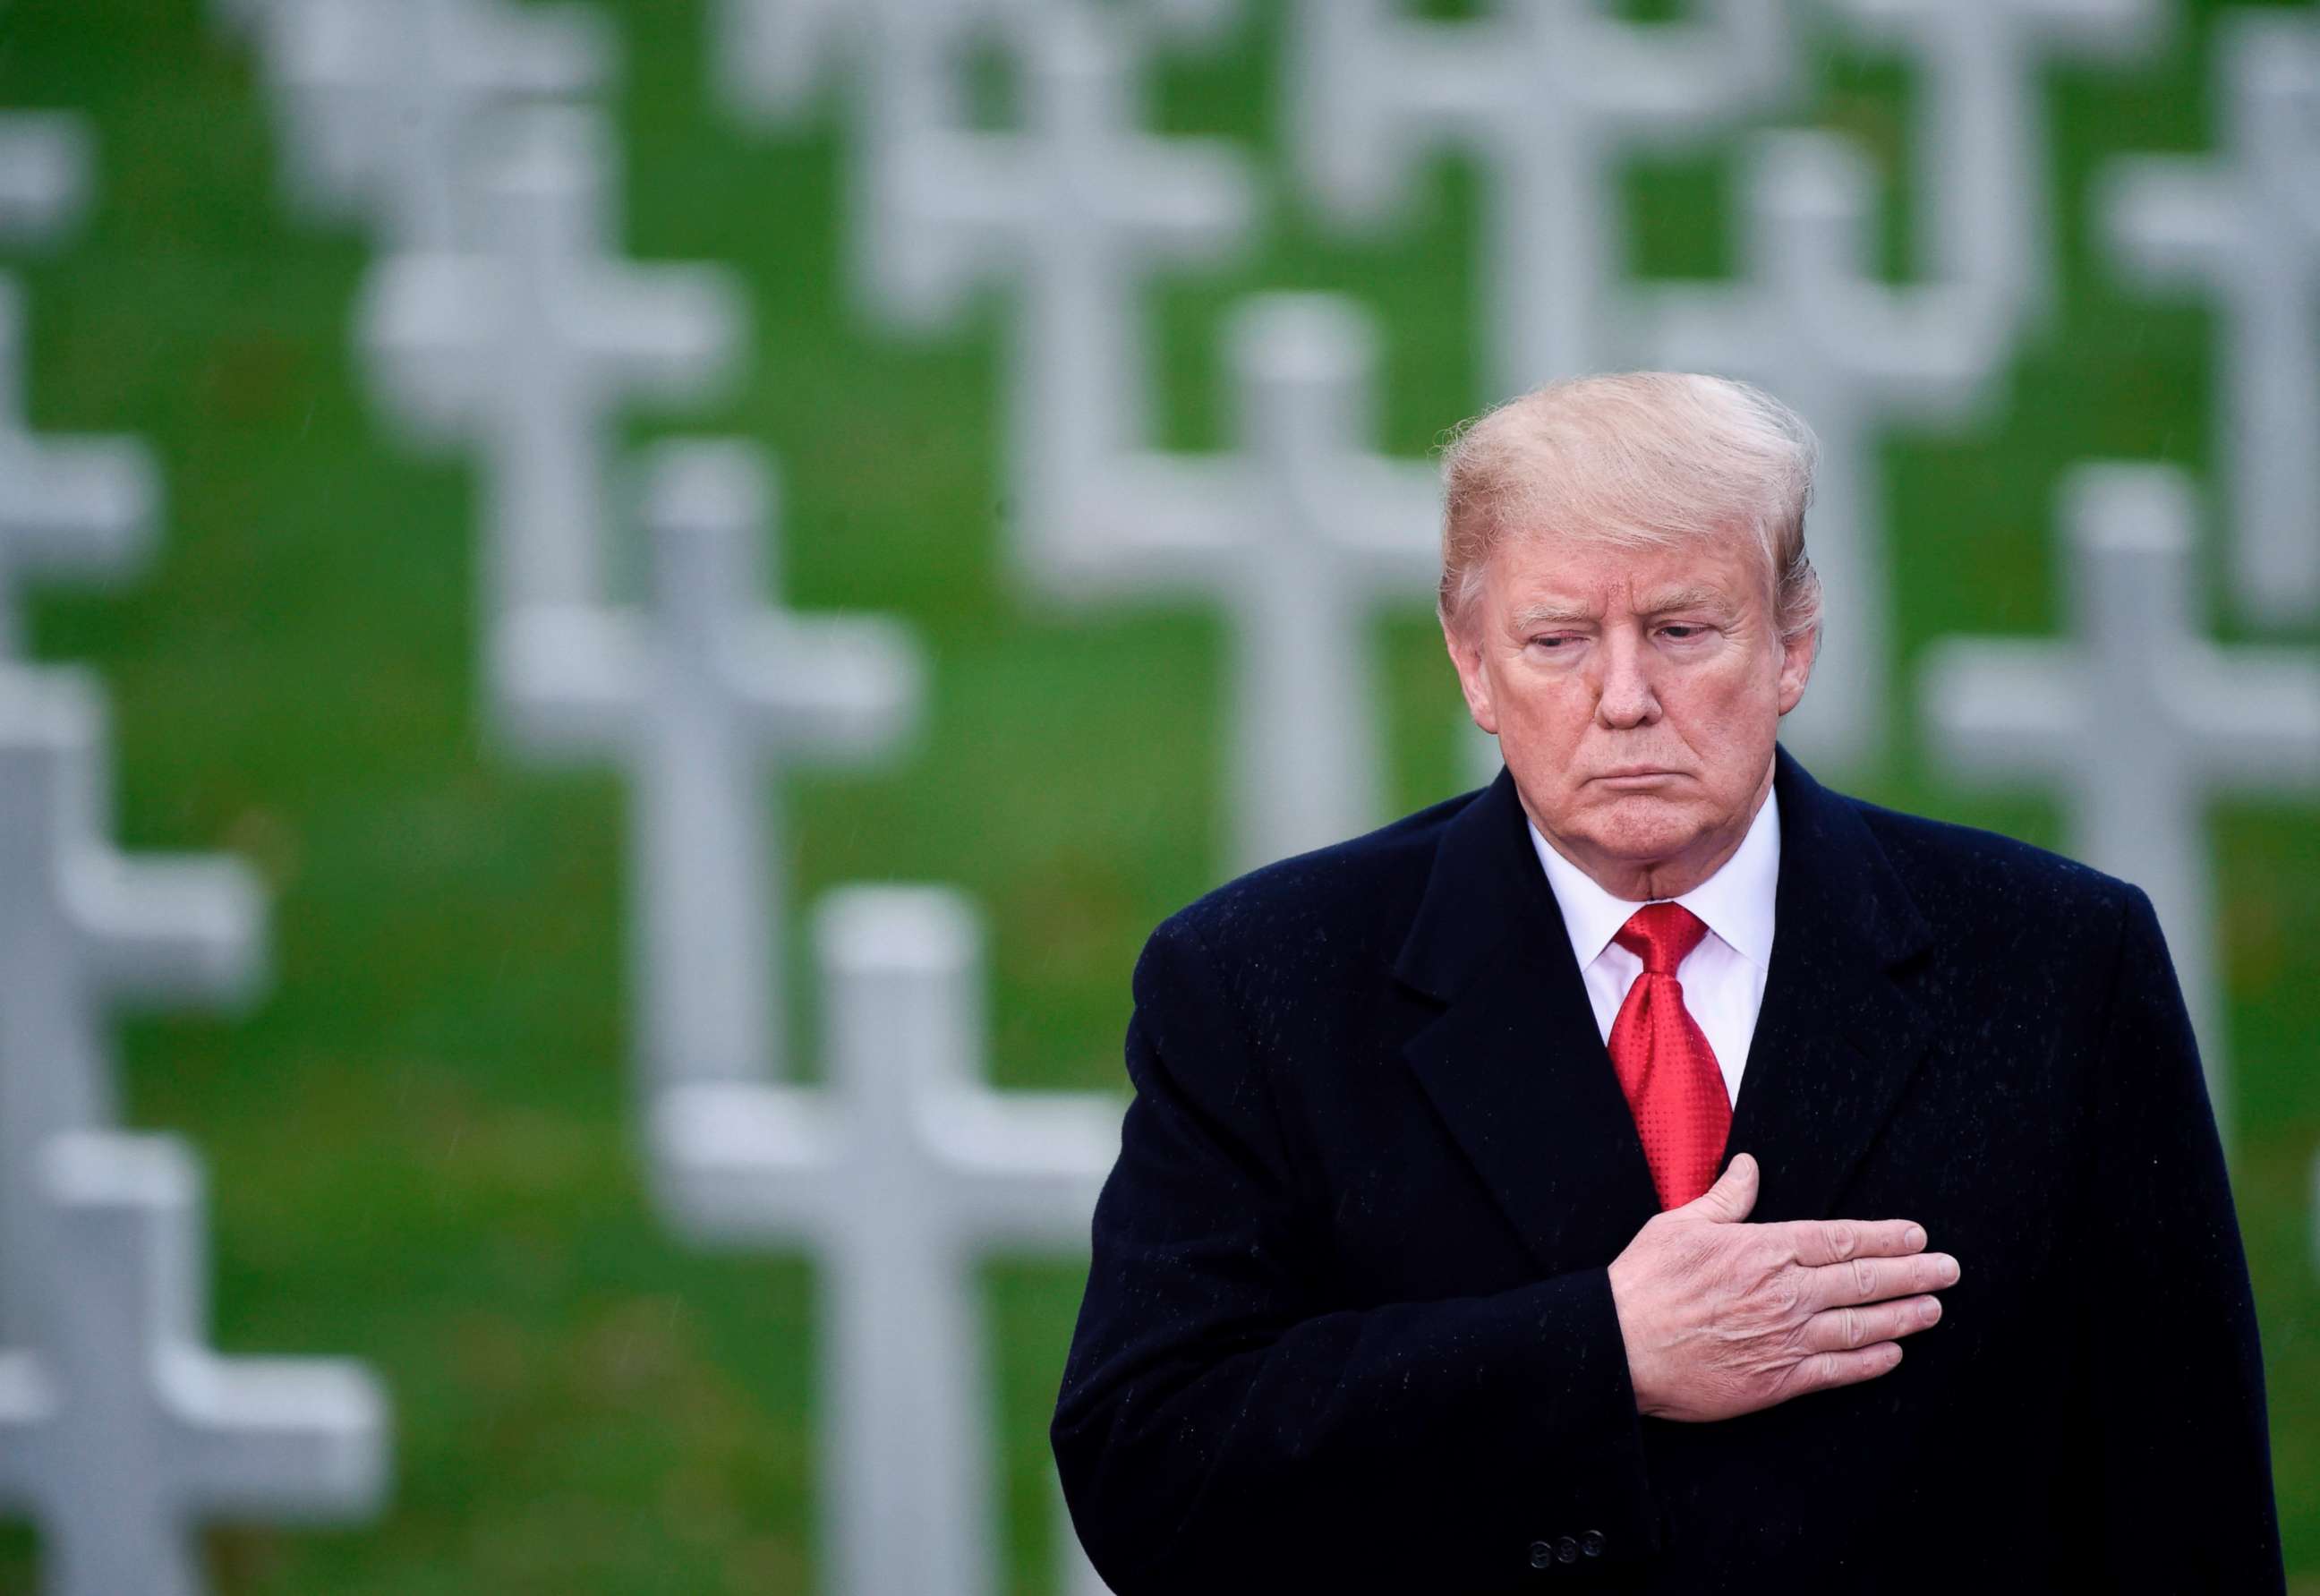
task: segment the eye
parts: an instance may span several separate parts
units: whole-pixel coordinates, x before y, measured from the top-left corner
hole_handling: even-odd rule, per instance
[[[1705,626],[1695,623],[1669,623],[1661,629],[1663,634],[1679,641],[1688,641],[1705,633],[1708,630]]]

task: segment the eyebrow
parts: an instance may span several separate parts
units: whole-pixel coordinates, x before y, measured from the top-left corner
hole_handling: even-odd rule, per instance
[[[1711,586],[1695,585],[1666,590],[1648,596],[1638,612],[1649,616],[1692,609],[1707,609],[1727,618],[1735,612],[1726,595]],[[1519,632],[1544,627],[1593,621],[1600,617],[1592,608],[1553,602],[1529,604],[1515,612],[1510,625]]]
[[[1650,596],[1639,612],[1649,615],[1663,614],[1681,610],[1705,609],[1727,616],[1734,612],[1734,605],[1725,594],[1711,586],[1696,585],[1665,591]]]

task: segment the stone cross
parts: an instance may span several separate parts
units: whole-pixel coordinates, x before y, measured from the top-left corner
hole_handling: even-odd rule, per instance
[[[2234,525],[2229,564],[2235,603],[2258,622],[2289,626],[2320,612],[2320,19],[2300,14],[2227,13],[2218,24],[2216,102],[2225,122],[2217,158],[2149,157],[2116,161],[2106,174],[2098,204],[2113,250],[2133,276],[2150,285],[2198,284],[2220,301],[2216,451],[2225,463]]]
[[[94,682],[77,673],[0,668],[0,1347],[25,1340],[41,1291],[22,1271],[36,1250],[30,1182],[39,1149],[58,1132],[101,1128],[114,1120],[113,1066],[102,1017],[113,1004],[138,1001],[239,1005],[264,984],[263,902],[254,878],[238,863],[214,859],[123,858],[102,840],[109,807],[104,706]]]
[[[1133,132],[1137,111],[1127,88],[1129,59],[1120,30],[1077,9],[1059,13],[1029,47],[1026,127],[1008,133],[929,127],[881,140],[866,178],[862,260],[877,306],[908,326],[937,326],[959,313],[972,290],[994,280],[1016,280],[1021,291],[1009,365],[1014,555],[1032,567],[1059,544],[1083,534],[1089,486],[1109,458],[1145,441],[1148,367],[1135,288],[1152,264],[1219,260],[1246,232],[1253,196],[1245,158],[1223,141],[1148,137]]]
[[[1237,311],[1228,332],[1241,449],[1214,458],[1134,454],[1115,460],[1101,499],[1108,510],[1102,538],[1078,544],[1047,567],[1048,584],[1068,601],[1181,594],[1215,600],[1228,612],[1233,651],[1228,788],[1233,807],[1232,867],[1237,871],[1352,836],[1382,822],[1382,758],[1373,721],[1382,698],[1370,671],[1369,614],[1382,604],[1423,605],[1439,576],[1440,487],[1431,467],[1367,452],[1375,342],[1368,323],[1346,302],[1324,296],[1255,297]]]
[[[142,562],[152,548],[161,493],[158,470],[141,442],[127,438],[43,437],[30,431],[23,376],[28,364],[22,293],[15,283],[0,276],[0,661],[22,655],[25,647],[17,589],[25,578],[54,573],[102,581],[123,577]]]
[[[611,131],[597,114],[566,107],[530,107],[510,117],[517,131],[507,158],[485,168],[479,247],[474,251],[394,257],[375,267],[364,290],[360,337],[375,385],[390,413],[424,444],[472,439],[484,458],[489,503],[485,615],[532,605],[603,602],[610,540],[603,521],[606,436],[631,395],[671,403],[711,398],[735,375],[747,322],[746,300],[730,273],[712,267],[631,266],[610,258],[619,231],[610,212]]]
[[[203,1202],[197,1163],[174,1138],[78,1131],[50,1141],[40,1156],[45,1283],[30,1340],[0,1349],[0,1504],[30,1514],[41,1530],[48,1596],[195,1596],[204,1588],[197,1527],[210,1520],[341,1521],[375,1513],[386,1491],[388,1416],[384,1392],[362,1366],[331,1360],[221,1358],[207,1349]]]
[[[1700,141],[1781,96],[1794,68],[1787,7],[1763,0],[1697,0],[1693,22],[1639,25],[1607,17],[1595,0],[1497,0],[1482,20],[1437,23],[1402,17],[1399,0],[1297,0],[1287,108],[1300,163],[1325,208],[1348,222],[1378,224],[1408,195],[1419,161],[1445,149],[1470,155],[1487,174],[1491,192],[1482,225],[1488,382],[1503,397],[1607,366],[1606,328],[1618,307],[1612,292],[1625,274],[1619,245],[1617,163],[1633,150]]]
[[[1964,423],[1987,414],[2009,344],[2010,319],[1989,291],[1952,285],[1895,286],[1878,281],[1872,262],[1871,177],[1864,163],[1842,139],[1816,131],[1761,134],[1750,149],[1741,282],[1653,288],[1642,302],[1647,364],[1717,372],[1756,382],[1801,414],[1821,440],[1814,501],[1807,520],[1807,550],[1824,585],[1825,615],[1818,657],[1803,703],[1782,721],[1781,736],[1808,764],[1858,772],[1881,757],[1890,710],[1890,648],[1894,632],[1877,460],[1880,425],[1890,421]]]
[[[821,1490],[828,1590],[854,1592],[943,1591],[947,1596],[985,1596],[997,1588],[983,1342],[975,1310],[975,1265],[985,1251],[1029,1249],[1069,1256],[1083,1254],[1095,1201],[1117,1153],[1121,1104],[1094,1093],[995,1092],[980,1081],[983,1020],[977,927],[964,900],[938,889],[854,887],[829,895],[815,919],[828,1053],[825,1087],[737,1084],[678,1087],[658,1102],[652,1132],[657,1195],[679,1229],[704,1243],[808,1247],[820,1261],[823,1368]]]
[[[392,252],[440,252],[473,242],[472,196],[467,191],[476,132],[494,110],[521,101],[583,96],[607,86],[613,74],[617,46],[602,14],[586,8],[505,5],[503,0],[301,0],[276,12],[269,59],[283,131],[279,141],[297,200],[325,218],[368,213]]]
[[[714,53],[725,103],[737,114],[756,123],[780,124],[797,121],[843,66],[868,83],[874,99],[901,94],[932,97],[918,111],[893,107],[921,125],[956,125],[958,71],[970,47],[979,40],[1029,37],[1049,27],[1070,24],[1076,0],[720,0],[716,8]],[[1137,0],[1128,16],[1139,31],[1169,41],[1210,42],[1240,18],[1240,0]]]
[[[95,159],[94,141],[85,119],[74,113],[12,112],[0,115],[0,243],[49,245],[76,231],[84,215],[92,188]]]
[[[2053,154],[2042,106],[2041,68],[2058,56],[2123,64],[2146,57],[2165,36],[2170,17],[2165,0],[1831,0],[1835,14],[1879,44],[1903,49],[1917,59],[1923,111],[1913,136],[1917,193],[1922,196],[1920,271],[1926,278],[1988,288],[2025,323],[2043,323],[2054,309],[2057,279],[2047,168]]]
[[[759,546],[772,512],[770,471],[748,444],[687,442],[659,447],[645,468],[642,499],[656,576],[648,609],[572,606],[517,611],[502,620],[496,689],[513,742],[536,756],[615,755],[633,776],[631,859],[639,911],[633,926],[634,1001],[641,1006],[642,1086],[755,1077],[786,1055],[778,928],[787,861],[763,792],[769,767],[865,762],[904,744],[914,726],[925,669],[912,639],[884,619],[788,613],[765,609]]]
[[[2064,615],[2076,641],[1944,639],[1924,656],[1920,685],[1924,718],[1941,769],[1962,782],[1990,785],[2035,782],[2062,790],[2072,854],[2143,887],[2152,900],[2201,1042],[2211,1100],[2228,1144],[2230,1111],[2221,990],[2213,965],[2218,934],[2205,837],[2205,805],[2218,792],[2312,793],[2320,786],[2320,650],[2279,647],[2221,647],[2204,640],[2193,555],[2197,510],[2188,480],[2167,467],[2108,464],[2079,467],[2061,491],[2069,544]]]

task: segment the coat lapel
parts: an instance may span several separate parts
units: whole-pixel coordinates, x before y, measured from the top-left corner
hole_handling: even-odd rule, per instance
[[[1907,989],[1910,968],[1930,946],[1931,932],[1853,801],[1826,791],[1782,748],[1775,756],[1783,848],[1776,896],[1775,938],[1763,1002],[1754,1030],[1725,1156],[1748,1151],[1759,1161],[1762,1179],[1754,1221],[1832,1218],[1844,1187],[1932,1039],[1932,1020]]]
[[[1409,1041],[1403,1052],[1442,1120],[1541,1267],[1551,1273],[1608,1262],[1659,1207],[1634,1122],[1596,1028],[1554,899],[1534,851],[1510,775],[1502,770],[1497,781],[1453,821],[1445,834],[1421,907],[1395,969],[1400,980],[1446,1006]]]
[[[1541,1267],[1554,1272],[1608,1263],[1659,1208],[1636,1126],[1599,1034],[1554,899],[1533,849],[1510,774],[1506,771],[1446,828],[1419,911],[1394,968],[1397,978],[1442,1007],[1408,1042],[1403,1054],[1447,1129]],[[1754,1221],[1826,1217],[1931,1038],[1928,1019],[1896,977],[1930,939],[1926,926],[1852,803],[1820,787],[1784,749],[1776,754],[1782,842],[1772,962],[1726,1153],[1750,1151],[1764,1174]]]

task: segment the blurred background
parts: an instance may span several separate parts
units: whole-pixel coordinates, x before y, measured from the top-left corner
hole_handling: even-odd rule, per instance
[[[218,1522],[201,1532],[211,1589],[360,1596],[472,1590],[604,1593],[843,1590],[821,1484],[832,1322],[818,1319],[825,1272],[802,1240],[706,1248],[681,1196],[655,1198],[646,984],[694,945],[639,953],[650,888],[715,851],[657,844],[635,771],[683,756],[632,729],[633,758],[600,727],[664,725],[677,710],[632,685],[594,721],[588,614],[643,611],[655,556],[630,511],[659,440],[740,439],[771,463],[752,524],[748,470],[709,471],[671,523],[738,523],[766,566],[765,603],[894,624],[835,639],[856,653],[822,666],[792,659],[759,721],[805,727],[757,775],[769,1079],[828,1085],[813,906],[834,888],[937,883],[957,890],[981,924],[983,959],[951,1046],[1003,1093],[1113,1093],[1089,1108],[1115,1128],[1128,973],[1144,936],[1266,848],[1336,820],[1326,793],[1250,792],[1358,759],[1363,823],[1382,821],[1484,778],[1430,612],[1427,456],[1446,429],[1556,361],[1717,366],[1702,305],[1735,305],[1736,375],[1754,376],[1804,410],[1841,455],[1854,572],[1832,597],[1835,625],[1863,651],[1851,727],[1818,728],[1808,763],[1877,802],[1987,826],[2182,886],[2167,924],[2179,957],[2213,973],[2204,1020],[2263,1328],[2279,1509],[2293,1583],[2320,1591],[2320,737],[2307,748],[2320,581],[2301,586],[2320,504],[2234,452],[2275,395],[2274,458],[2320,458],[2320,14],[2308,4],[593,0],[544,95],[602,113],[510,146],[479,110],[418,184],[385,170],[464,92],[525,52],[485,40],[335,124],[387,51],[300,32],[305,0],[0,0],[0,112],[71,112],[85,159],[77,206],[31,181],[0,200],[0,268],[15,284],[24,331],[16,366],[0,337],[0,474],[25,429],[140,440],[155,469],[150,549],[100,582],[11,556],[0,481],[0,603],[14,607],[13,672],[86,671],[109,703],[101,834],[130,853],[224,855],[263,887],[268,969],[237,1004],[92,1004],[117,1129],[181,1138],[205,1172],[209,1319],[202,1340],[222,1354],[360,1360],[392,1416],[367,1442],[376,1492],[349,1484],[342,1522]],[[2178,746],[2111,716],[2103,670],[2062,761],[2009,777],[1966,768],[1943,718],[1968,694],[1953,639],[2071,639],[2090,606],[2069,541],[2073,469],[2093,459],[2174,467],[2140,479],[2163,510],[2170,482],[2196,506],[2188,564],[2171,580],[2192,635],[2271,674],[2170,704],[2196,730],[2259,709],[2247,769],[2192,751],[2215,779],[2173,815],[2103,762]],[[973,1246],[968,1309],[980,1320],[983,1387],[963,1399],[988,1415],[987,1570],[950,1589],[1058,1591],[1076,1576],[1060,1543],[1047,1427],[1084,1272],[1084,1213],[1065,1202],[1052,1241]],[[606,288],[537,349],[612,349],[541,376],[540,394],[603,391],[601,433],[576,421],[547,462],[491,430],[511,372],[546,357],[494,340],[534,305],[531,290],[461,300],[464,277],[519,255],[523,169],[594,174],[603,219],[563,239],[573,254],[708,268],[656,310]],[[1241,449],[1236,349],[1248,367],[1342,403],[1333,443],[1400,461],[1336,509],[1313,510],[1312,459],[1191,487],[1208,519],[1180,548],[1124,509],[1112,457],[1208,458]],[[1338,642],[1370,675],[1265,701],[1237,543],[1300,517],[1317,587],[1344,577]],[[509,545],[550,490],[523,470],[594,484],[602,569],[532,587]],[[1449,30],[1533,19],[1523,46],[1439,62],[1383,30],[1429,22]],[[41,1591],[41,1541],[27,1513],[0,1527],[0,1592]],[[1517,325],[1591,231],[1609,276],[1558,282],[1568,330]],[[1201,152],[1184,180],[1097,150],[1091,128]],[[2261,494],[2288,494],[2286,540],[2252,576],[2243,543]],[[1418,485],[1419,513],[1339,550],[1326,535]],[[1763,241],[1841,238],[1846,196],[1866,204],[1856,263]],[[1832,330],[1810,349],[1781,318],[1800,269]],[[2208,208],[2168,208],[2169,183],[2224,171]],[[2124,215],[2137,171],[2155,177],[2139,253]],[[1251,295],[1345,296],[1249,322]],[[1573,185],[1533,158],[1572,141]],[[1765,141],[1766,130],[1822,129],[1839,142]]]

